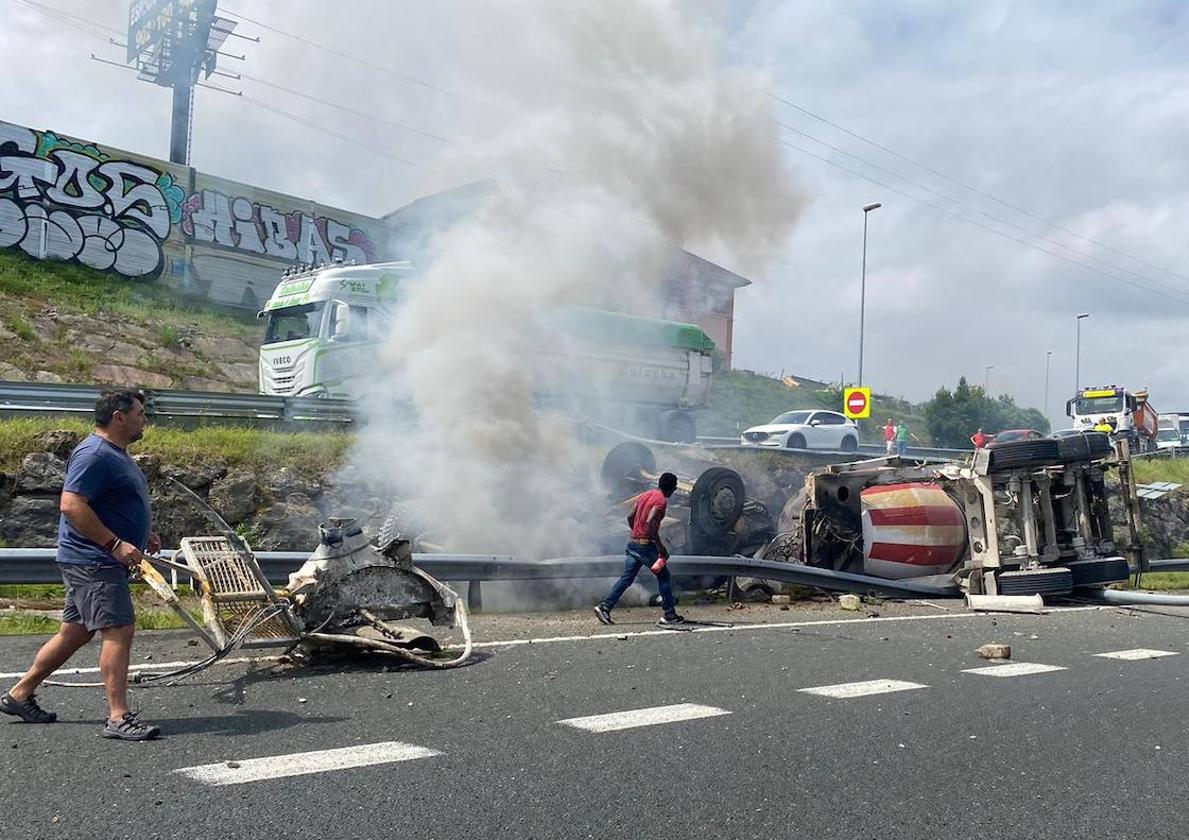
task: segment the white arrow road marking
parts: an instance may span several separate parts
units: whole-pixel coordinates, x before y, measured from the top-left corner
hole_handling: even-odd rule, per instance
[[[604,732],[731,714],[728,710],[710,706],[684,703],[680,704],[655,707],[598,715],[560,720],[556,723],[592,732]]]
[[[1179,652],[1150,649],[1129,649],[1117,651],[1094,654],[1098,657],[1130,661],[1139,660],[1152,659],[1178,655]]]
[[[970,669],[963,669],[963,673],[1000,677],[1013,677],[1066,670],[1064,667],[1029,663],[1009,663],[1011,664],[994,665]]]
[[[929,686],[911,682],[887,679],[874,680],[839,684],[799,689],[800,692],[842,699],[849,699],[866,696],[910,690],[927,688]]]
[[[231,761],[178,769],[174,772],[204,784],[218,786],[235,784],[419,759],[440,755],[439,751],[401,742],[381,742],[341,748]]]

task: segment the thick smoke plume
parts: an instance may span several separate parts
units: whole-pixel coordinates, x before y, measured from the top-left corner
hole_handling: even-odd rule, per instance
[[[592,548],[590,500],[574,474],[583,457],[570,422],[533,404],[546,365],[541,349],[556,345],[538,329],[558,306],[573,304],[655,314],[665,274],[679,248],[700,252],[744,272],[757,271],[785,242],[801,202],[783,160],[759,73],[722,65],[713,32],[694,25],[667,2],[472,4],[458,38],[462,77],[454,87],[466,91],[481,118],[470,119],[435,167],[443,186],[485,180],[466,213],[439,228],[418,260],[418,278],[408,285],[376,375],[386,391],[412,403],[414,419],[377,410],[355,452],[357,466],[395,482],[410,516],[449,549],[550,557]]]

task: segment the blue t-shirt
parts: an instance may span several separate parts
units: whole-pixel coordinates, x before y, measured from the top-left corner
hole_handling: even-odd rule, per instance
[[[126,451],[96,434],[91,434],[76,447],[68,460],[63,490],[84,496],[101,522],[121,539],[134,545],[143,551],[147,546],[151,523],[151,511],[147,482],[140,469]],[[88,539],[75,529],[65,515],[60,515],[57,562],[67,564],[122,565],[99,545]]]

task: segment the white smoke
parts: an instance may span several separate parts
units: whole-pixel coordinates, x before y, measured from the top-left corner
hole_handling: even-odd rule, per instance
[[[801,200],[783,160],[759,73],[721,65],[714,35],[684,19],[677,6],[660,2],[543,3],[471,4],[459,34],[460,89],[486,102],[463,130],[472,140],[452,143],[434,170],[453,184],[489,178],[471,213],[435,234],[416,281],[408,285],[377,375],[391,393],[412,402],[415,421],[375,415],[360,440],[353,460],[370,473],[394,478],[412,516],[450,549],[551,557],[589,547],[587,498],[578,498],[573,470],[582,459],[570,423],[534,408],[534,391],[543,374],[538,327],[558,305],[576,304],[655,314],[662,280],[678,249],[710,250],[743,271],[756,270],[785,243]]]

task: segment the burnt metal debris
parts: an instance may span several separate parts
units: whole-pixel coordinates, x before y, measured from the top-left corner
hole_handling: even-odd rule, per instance
[[[290,576],[287,588],[276,590],[270,585],[247,544],[227,528],[223,536],[184,538],[179,553],[185,562],[142,561],[140,576],[220,658],[238,648],[304,649],[309,655],[353,649],[384,652],[421,667],[437,669],[459,667],[471,656],[472,646],[465,605],[454,591],[414,565],[409,542],[399,534],[389,534],[383,544],[372,544],[354,519],[332,519],[319,527],[319,546],[302,567]],[[182,606],[174,591],[151,563],[165,564],[188,574],[198,586],[203,612],[201,625]],[[459,627],[464,638],[463,650],[453,657],[439,657],[442,647],[431,635],[393,622],[421,618],[433,625]]]

